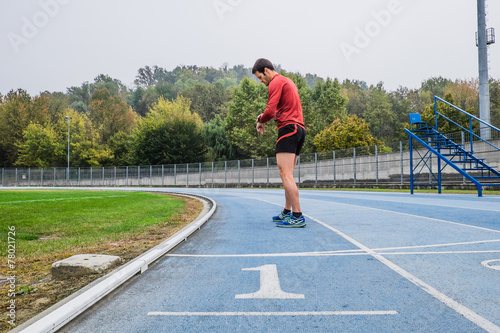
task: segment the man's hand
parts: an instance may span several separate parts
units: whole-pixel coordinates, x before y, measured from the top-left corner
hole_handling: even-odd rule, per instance
[[[257,122],[256,130],[261,134],[264,134],[265,130],[265,124],[263,123]]]
[[[262,115],[261,113],[257,118],[256,122],[257,122],[256,128],[257,132],[261,133],[259,134],[264,134],[265,130],[265,124],[260,122],[259,121],[259,120]]]

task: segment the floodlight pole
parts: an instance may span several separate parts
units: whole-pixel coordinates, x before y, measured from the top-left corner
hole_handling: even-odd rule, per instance
[[[68,123],[68,137],[67,162],[67,183],[69,180],[70,162],[70,122],[72,118],[73,117],[66,116],[65,119]]]
[[[479,103],[480,119],[487,123],[490,123],[490,109],[489,86],[487,44],[486,21],[486,15],[485,0],[478,0],[477,5],[478,29],[477,36],[479,70]],[[482,125],[481,123],[480,132],[481,137],[487,140],[491,139],[491,132],[490,127]]]

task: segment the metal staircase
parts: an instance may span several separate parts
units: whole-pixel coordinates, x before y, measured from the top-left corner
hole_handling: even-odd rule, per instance
[[[419,114],[410,114],[410,120],[411,130],[405,129],[410,139],[410,165],[411,173],[410,177],[411,193],[414,193],[414,186],[421,185],[438,185],[438,192],[441,193],[442,171],[446,166],[450,166],[462,175],[464,180],[472,183],[477,187],[478,196],[482,196],[482,186],[500,186],[500,171],[487,164],[484,159],[477,158],[474,154],[474,142],[482,141],[492,147],[494,151],[500,153],[500,148],[473,132],[473,122],[478,123],[481,128],[488,128],[487,134],[495,133],[500,135],[500,129],[495,127],[435,96],[435,125],[431,127],[426,122],[422,122]],[[468,135],[469,139],[467,150],[464,144],[458,144],[438,130],[438,117],[454,124],[463,130]],[[468,130],[438,111],[437,103],[444,103],[468,117]],[[429,179],[423,182],[419,182],[424,170],[428,170]],[[437,168],[432,166],[432,156],[437,157]],[[420,159],[414,164],[413,157],[415,151]],[[422,153],[422,149],[418,150],[419,146],[425,148]],[[432,171],[436,168],[437,172]]]

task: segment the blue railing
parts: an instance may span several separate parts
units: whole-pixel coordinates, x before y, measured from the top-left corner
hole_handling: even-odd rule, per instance
[[[410,168],[411,172],[410,177],[410,184],[411,194],[413,194],[415,185],[438,185],[438,193],[442,193],[441,186],[441,160],[461,174],[464,177],[473,183],[477,188],[478,192],[478,196],[482,197],[482,184],[473,177],[457,166],[450,160],[443,155],[438,150],[431,147],[428,143],[424,141],[418,136],[413,133],[407,129],[403,129],[409,136],[410,163]],[[413,164],[413,140],[415,140],[429,151],[438,157],[437,161],[438,165],[437,167],[438,173],[437,184],[420,184],[414,183],[417,177],[418,179],[419,173],[415,178],[413,172],[414,171]],[[428,172],[431,172],[430,167]]]
[[[473,132],[473,120],[474,120],[480,123],[480,128],[484,128],[487,127],[497,132],[500,137],[500,129],[480,119],[444,100],[434,95],[435,103],[434,107],[435,109],[435,128],[438,132],[438,116],[440,116],[467,132],[470,139],[470,151],[472,155],[474,151],[473,148],[473,139],[476,138],[486,143],[500,152],[500,148],[478,135]],[[469,129],[464,128],[464,127],[437,111],[437,102],[439,101],[445,104],[466,115],[468,118]]]

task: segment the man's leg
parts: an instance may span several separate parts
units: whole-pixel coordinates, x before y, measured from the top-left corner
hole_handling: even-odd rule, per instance
[[[301,212],[298,189],[293,176],[293,170],[298,158],[295,154],[291,153],[277,153],[276,156],[279,169],[285,192],[285,209],[291,210],[293,212]]]

